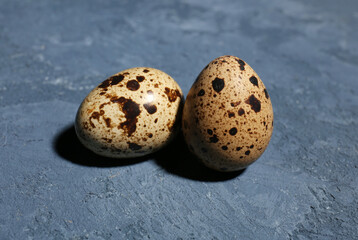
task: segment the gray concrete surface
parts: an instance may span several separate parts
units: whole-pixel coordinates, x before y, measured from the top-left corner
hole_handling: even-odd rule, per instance
[[[0,0],[0,239],[358,239],[358,233],[358,32],[358,2],[354,0],[340,1],[327,0],[247,1],[91,1]],[[100,158],[88,152],[77,141],[72,126],[76,111],[81,101],[93,87],[110,75],[124,69],[137,66],[146,66],[158,68],[173,76],[186,94],[202,68],[214,58],[225,54],[235,55],[243,59],[253,67],[265,83],[272,100],[275,116],[274,133],[269,147],[259,160],[244,171],[234,174],[217,174],[198,165],[188,153],[180,138],[166,149],[154,155],[134,161],[116,161]]]

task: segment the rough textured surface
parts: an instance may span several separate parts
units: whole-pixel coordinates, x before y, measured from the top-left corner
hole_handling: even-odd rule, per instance
[[[245,1],[211,1],[205,4],[201,1],[119,1],[35,1],[1,0],[0,7],[0,206],[0,239],[7,239],[268,239],[353,239],[358,237],[358,119],[358,30],[358,3],[354,0],[341,2],[331,0]],[[167,149],[145,159],[138,159],[136,164],[127,161],[117,162],[95,156],[81,147],[74,134],[73,123],[78,106],[91,89],[110,75],[124,69],[137,66],[149,66],[163,70],[176,79],[186,95],[200,70],[214,58],[226,54],[238,56],[248,62],[261,77],[270,94],[275,116],[274,130],[271,142],[262,157],[239,175],[215,174],[197,165],[184,147],[180,139]]]

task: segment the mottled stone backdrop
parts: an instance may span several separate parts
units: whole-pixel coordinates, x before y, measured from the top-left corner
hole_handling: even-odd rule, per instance
[[[0,0],[0,239],[351,239],[358,238],[358,163],[358,4],[357,0],[335,1],[331,0],[213,1],[188,0],[176,1],[94,1]],[[78,106],[91,89],[109,76],[126,68],[141,66],[158,68],[170,74],[180,85],[186,95],[199,72],[214,58],[228,54],[238,56],[252,66],[264,82],[271,97],[275,116],[274,131],[269,147],[259,160],[244,171],[236,174],[217,174],[204,168],[191,157],[180,137],[166,149],[151,156],[135,160],[116,161],[95,156],[83,148],[77,140],[72,126]]]

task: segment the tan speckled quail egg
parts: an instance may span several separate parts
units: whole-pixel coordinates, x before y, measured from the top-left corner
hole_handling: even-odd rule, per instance
[[[270,140],[273,129],[273,111],[269,95],[263,83],[257,74],[249,65],[239,58],[232,56],[223,56],[214,60],[204,68],[189,91],[184,107],[182,122],[183,133],[189,148],[206,166],[219,171],[236,171],[245,168],[259,158],[268,145]]]
[[[110,77],[92,90],[79,107],[76,118],[75,125],[76,132],[78,137],[84,146],[96,153],[103,156],[115,158],[129,158],[143,156],[157,151],[169,142],[177,132],[180,119],[180,110],[183,103],[182,98],[182,92],[175,80],[165,73],[159,70],[151,68],[139,67],[125,70]]]

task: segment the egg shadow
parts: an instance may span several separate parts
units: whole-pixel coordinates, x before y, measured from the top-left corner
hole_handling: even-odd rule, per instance
[[[104,157],[96,154],[84,147],[77,137],[74,126],[71,125],[64,128],[54,139],[53,146],[58,155],[64,159],[75,164],[83,166],[94,167],[107,168],[125,166],[136,164],[152,159],[159,166],[164,169],[167,173],[192,180],[209,182],[224,181],[232,179],[242,174],[245,170],[225,173],[212,170],[206,167],[198,160],[196,156],[191,153],[188,148],[181,133],[169,144],[161,150],[155,153],[142,157],[126,159],[116,159]]]
[[[131,165],[145,161],[151,158],[150,156],[141,157],[137,158],[125,159],[120,159],[120,160],[112,158],[104,157],[96,154],[84,147],[77,137],[74,126],[70,125],[60,132],[54,139],[53,146],[58,155],[70,162],[80,165],[84,166],[93,167],[107,168],[114,167]]]
[[[224,181],[232,179],[237,177],[244,173],[245,169],[233,172],[219,172],[211,169],[203,165],[195,155],[191,153],[186,144],[183,135],[180,133],[170,144],[160,151],[152,155],[155,161],[155,162],[169,173],[175,175],[185,178],[198,181],[213,182]]]

